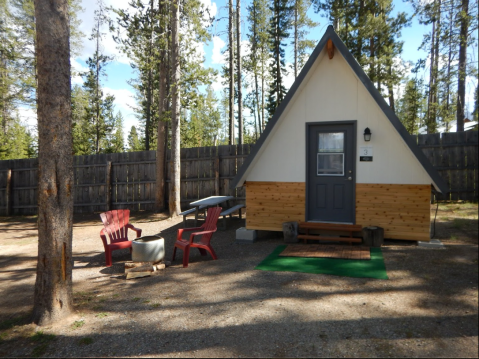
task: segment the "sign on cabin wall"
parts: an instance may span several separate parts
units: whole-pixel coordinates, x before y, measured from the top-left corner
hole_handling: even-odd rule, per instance
[[[360,161],[365,162],[372,162],[373,160],[373,146],[361,146],[360,145],[359,150]]]

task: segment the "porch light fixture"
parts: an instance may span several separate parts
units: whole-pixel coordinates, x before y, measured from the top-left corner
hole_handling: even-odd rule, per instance
[[[369,141],[371,140],[371,132],[369,128],[367,127],[364,131],[364,140],[368,142]]]

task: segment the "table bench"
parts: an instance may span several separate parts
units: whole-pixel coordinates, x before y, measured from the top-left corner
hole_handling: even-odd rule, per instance
[[[232,217],[232,213],[239,211],[239,218],[242,219],[242,216],[241,209],[245,207],[245,205],[243,204],[239,204],[227,209],[223,210],[220,214],[220,216],[223,216],[223,225],[222,229],[225,230],[226,228],[226,216],[230,215],[230,219]]]
[[[357,237],[353,237],[353,232],[362,232],[362,225],[341,224],[325,223],[303,222],[299,222],[299,231],[303,230],[307,233],[302,234],[298,234],[298,239],[302,239],[305,244],[309,240],[348,242],[349,244],[362,242],[362,238]],[[333,236],[327,235],[327,236],[316,234],[310,234],[309,232],[310,230],[336,232],[344,232],[348,233],[348,237]]]
[[[195,214],[196,210],[196,208],[191,208],[189,209],[184,211],[178,214],[180,215],[184,216],[183,217],[184,228],[186,228],[186,219],[187,215],[191,214]],[[201,206],[200,205],[199,210],[202,210],[206,208],[208,206]]]

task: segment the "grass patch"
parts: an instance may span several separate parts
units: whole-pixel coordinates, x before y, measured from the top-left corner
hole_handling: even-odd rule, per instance
[[[143,303],[146,304],[150,303],[150,300],[144,300]]]
[[[0,330],[7,330],[13,327],[18,325],[27,324],[30,316],[30,314],[26,314],[21,316],[10,319],[5,320],[1,322],[0,323]]]
[[[31,356],[34,357],[40,357],[44,355],[47,351],[48,347],[48,343],[44,343],[35,347],[32,351]]]
[[[89,304],[89,303],[93,300],[94,296],[92,293],[86,292],[77,292],[73,294],[75,306],[81,306]]]
[[[108,316],[108,314],[104,312],[100,312],[102,313],[99,313],[95,316],[98,318],[103,318]]]
[[[458,239],[458,237],[454,235],[451,235],[450,238],[450,240],[454,241]]]
[[[136,297],[132,299],[134,302],[137,302],[141,300],[141,298],[137,297]]]
[[[55,339],[57,337],[53,334],[46,334],[42,332],[44,331],[38,331],[30,337],[31,341],[41,344],[44,343],[48,343]]]
[[[462,228],[466,225],[466,221],[463,219],[459,218],[455,218],[453,221],[453,227],[456,229],[464,229]]]
[[[93,339],[90,337],[83,337],[85,338],[81,338],[78,343],[80,344],[78,345],[88,345],[93,343]]]
[[[72,329],[77,329],[82,327],[85,323],[86,322],[82,319],[77,321],[76,321],[71,325]]]
[[[44,355],[47,351],[49,345],[52,341],[56,339],[56,336],[52,334],[46,334],[42,332],[44,331],[38,331],[30,337],[31,341],[38,344],[32,351],[31,356],[34,357],[39,357]]]
[[[159,303],[153,303],[150,305],[154,308],[157,308],[161,306],[161,304]]]

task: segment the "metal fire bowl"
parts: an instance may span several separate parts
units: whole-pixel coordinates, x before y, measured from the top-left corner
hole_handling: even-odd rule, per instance
[[[165,254],[164,238],[160,236],[152,235],[154,236],[146,236],[137,238],[132,241],[132,262],[159,262],[164,258]]]

